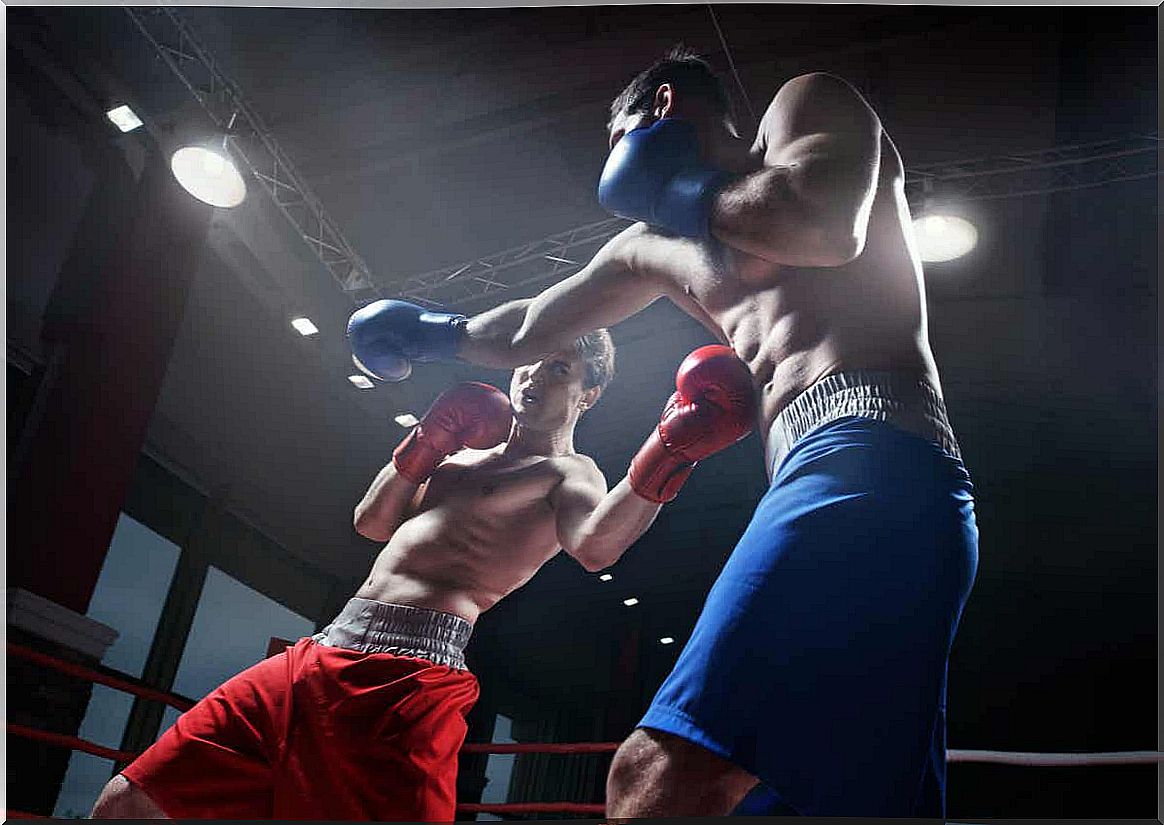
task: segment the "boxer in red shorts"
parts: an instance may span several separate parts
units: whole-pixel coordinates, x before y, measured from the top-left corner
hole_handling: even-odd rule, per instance
[[[623,481],[610,492],[595,462],[573,450],[573,432],[579,416],[596,402],[613,373],[613,346],[606,330],[597,330],[568,348],[513,371],[509,396],[485,384],[460,384],[439,397],[419,425],[403,440],[354,511],[358,532],[385,545],[363,585],[328,628],[228,680],[182,716],[152,747],[108,783],[93,809],[93,818],[184,818],[449,821],[455,816],[457,756],[466,733],[465,717],[479,694],[475,677],[465,669],[463,651],[477,616],[528,580],[562,548],[591,572],[610,566],[651,525],[663,502],[672,498],[697,461],[742,438],[754,425],[754,396],[749,370],[725,347],[703,347],[683,362],[676,391]]]

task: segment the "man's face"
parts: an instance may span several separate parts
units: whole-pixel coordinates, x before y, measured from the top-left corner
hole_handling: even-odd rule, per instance
[[[511,377],[510,398],[515,418],[521,425],[539,430],[552,429],[566,425],[576,418],[589,393],[583,389],[585,374],[585,362],[573,347],[550,355],[539,361],[515,369]]]

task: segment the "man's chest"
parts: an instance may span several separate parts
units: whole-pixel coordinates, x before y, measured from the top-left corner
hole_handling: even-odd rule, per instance
[[[420,506],[425,510],[437,507],[452,508],[497,516],[509,514],[533,517],[543,510],[547,515],[551,512],[548,496],[561,479],[560,473],[551,461],[542,460],[532,463],[509,465],[490,463],[475,465],[443,464],[431,477]]]
[[[658,234],[652,231],[639,236],[635,255],[638,265],[649,271],[667,285],[669,297],[679,306],[697,317],[701,315],[721,326],[724,318],[753,305],[758,300],[768,300],[771,293],[780,291],[782,283],[788,280],[787,269],[715,241],[702,241]]]

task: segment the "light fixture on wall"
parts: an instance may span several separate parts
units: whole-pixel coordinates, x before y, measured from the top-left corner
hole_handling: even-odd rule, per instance
[[[963,256],[968,253],[976,246],[978,234],[975,225],[964,218],[951,214],[934,211],[928,211],[913,222],[919,256],[923,262],[932,263],[949,261]]]
[[[227,137],[219,139],[186,144],[177,150],[171,157],[171,169],[175,177],[184,189],[200,201],[216,207],[231,208],[241,203],[246,197],[246,185],[227,148]]]

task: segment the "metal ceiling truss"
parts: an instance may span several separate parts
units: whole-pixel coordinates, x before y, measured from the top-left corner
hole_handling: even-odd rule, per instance
[[[394,290],[399,296],[421,303],[461,306],[471,302],[492,298],[502,292],[559,280],[581,268],[600,246],[631,223],[620,218],[609,218],[530,242],[487,257],[413,276]]]
[[[936,195],[944,200],[971,201],[1040,195],[1088,188],[1114,182],[1151,178],[1158,174],[1159,139],[1154,135],[1144,135],[1071,146],[1062,146],[1020,154],[915,167],[908,171],[907,189],[912,200]]]
[[[628,221],[612,218],[584,225],[471,261],[418,274],[393,285],[378,285],[361,259],[242,94],[172,9],[163,6],[124,8],[151,44],[226,136],[230,148],[258,180],[354,305],[391,293],[426,305],[464,308],[549,283],[578,271],[598,248],[628,225]],[[932,200],[972,201],[1048,194],[1158,176],[1158,136],[1138,135],[1125,138],[980,159],[917,166],[907,171],[906,192],[915,210]]]
[[[229,152],[250,171],[354,305],[377,295],[379,291],[366,265],[325,210],[257,113],[247,102],[234,82],[225,74],[175,11],[165,6],[124,8],[127,13],[171,70],[188,89],[224,135]]]

